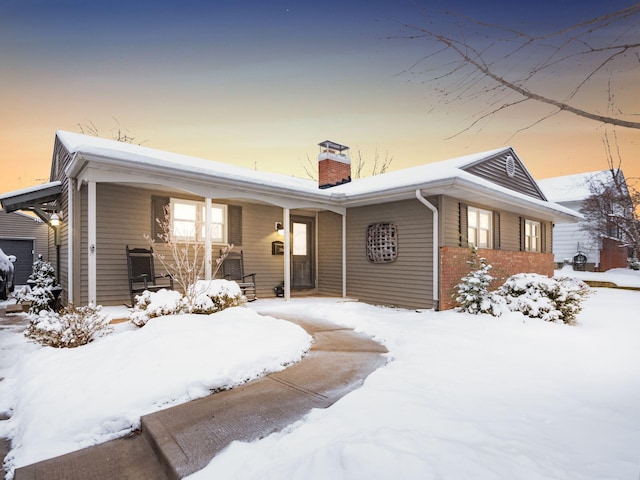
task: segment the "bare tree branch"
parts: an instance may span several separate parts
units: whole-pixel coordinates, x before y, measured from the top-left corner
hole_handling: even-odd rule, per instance
[[[614,72],[627,72],[640,64],[640,44],[637,40],[640,33],[640,2],[629,7],[539,35],[532,35],[514,28],[480,21],[459,13],[445,12],[443,16],[435,17],[425,12],[425,26],[401,24],[412,33],[397,38],[428,41],[437,46],[406,70],[414,75],[425,75],[428,82],[434,83],[443,104],[447,105],[467,99],[476,100],[484,96],[510,92],[518,96],[517,100],[505,98],[501,103],[489,103],[490,107],[458,134],[477,126],[480,121],[518,104],[524,99],[551,106],[555,109],[550,115],[544,116],[541,121],[562,111],[603,124],[640,130],[640,123],[629,118],[639,113],[610,108],[604,114],[595,107],[586,108],[579,105],[579,93],[584,92],[586,87],[594,88],[603,75],[614,76]],[[544,91],[545,85],[538,83],[545,76],[561,80],[566,76],[581,76],[563,99]],[[446,52],[452,52],[457,60],[452,61]],[[420,73],[417,67],[427,66]]]

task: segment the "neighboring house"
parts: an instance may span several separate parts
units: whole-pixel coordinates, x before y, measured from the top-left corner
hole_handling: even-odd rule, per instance
[[[556,224],[553,229],[553,245],[554,261],[557,268],[565,264],[572,264],[575,256],[581,253],[586,255],[586,262],[585,269],[592,271],[605,271],[612,268],[626,268],[628,264],[627,251],[620,238],[620,233],[613,230],[606,236],[595,236],[590,232],[584,229],[584,222]],[[543,179],[537,182],[548,199],[573,210],[580,212],[586,199],[592,195],[592,185],[607,185],[613,182],[611,170],[598,171]],[[625,181],[622,172],[618,171],[621,183]]]
[[[24,285],[31,274],[34,261],[41,255],[46,261],[48,257],[49,230],[46,224],[40,219],[18,211],[9,213],[0,209],[0,248],[8,255],[15,255],[17,260],[14,265],[16,285]]]
[[[285,300],[295,293],[353,297],[371,303],[414,308],[452,308],[455,285],[468,270],[469,245],[476,245],[493,266],[492,275],[501,278],[523,271],[552,275],[551,224],[578,221],[578,213],[548,201],[512,148],[505,148],[351,181],[349,148],[329,141],[321,142],[318,160],[319,182],[239,167],[80,134],[57,131],[49,184],[41,186],[41,197],[13,192],[0,196],[4,209],[33,208],[53,212],[60,217],[60,272],[64,299],[80,305],[91,301],[104,305],[129,303],[125,246],[146,246],[145,234],[157,238],[157,218],[162,218],[165,205],[171,210],[175,229],[190,226],[194,242],[211,237],[210,251],[214,259],[221,245],[231,244],[243,251],[246,270],[255,273],[259,297],[275,296],[274,288],[284,281]],[[162,252],[162,242],[155,247]]]

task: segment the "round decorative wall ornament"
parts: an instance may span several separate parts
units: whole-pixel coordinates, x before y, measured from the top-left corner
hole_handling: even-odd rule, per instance
[[[507,175],[510,177],[514,177],[515,173],[515,162],[514,158],[510,155],[509,154],[506,158],[505,166]]]

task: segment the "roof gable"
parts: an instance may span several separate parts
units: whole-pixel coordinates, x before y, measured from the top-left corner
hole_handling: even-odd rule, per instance
[[[528,171],[511,147],[503,151],[467,165],[459,167],[465,171],[501,186],[532,197],[541,200],[547,200],[543,192]]]

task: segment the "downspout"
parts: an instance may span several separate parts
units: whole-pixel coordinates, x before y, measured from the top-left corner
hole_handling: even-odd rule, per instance
[[[432,293],[435,310],[439,309],[439,246],[438,240],[439,236],[438,226],[439,222],[438,217],[438,211],[435,206],[430,203],[421,193],[420,189],[416,189],[415,193],[417,200],[430,209],[433,215],[432,217],[433,243],[433,281],[433,293]]]
[[[346,216],[346,209],[345,212],[342,216],[342,297],[345,298],[347,297],[347,257],[346,259],[347,251],[346,246],[347,234],[346,229],[347,225]]]
[[[73,256],[73,248],[75,247],[73,239],[75,226],[74,218],[75,212],[74,196],[75,194],[75,179],[69,177],[69,181],[67,189],[67,303],[74,304],[74,290],[73,286],[74,278],[73,271],[74,267]]]

